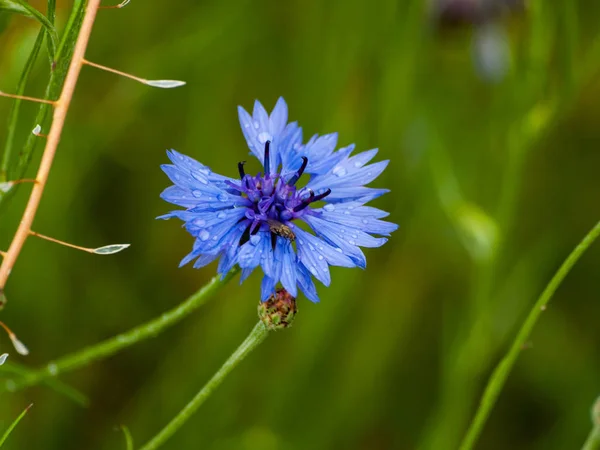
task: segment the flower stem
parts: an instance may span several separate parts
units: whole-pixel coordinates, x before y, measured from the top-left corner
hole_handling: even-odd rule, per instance
[[[587,439],[582,448],[582,450],[600,450],[600,398],[599,396],[592,408],[591,412],[591,416],[593,427]]]
[[[134,328],[97,344],[58,359],[49,363],[43,368],[33,371],[28,375],[18,381],[8,380],[4,386],[0,386],[0,392],[8,390],[12,392],[38,383],[66,372],[77,369],[90,363],[109,356],[146,339],[154,337],[163,331],[181,320],[202,305],[237,273],[238,269],[234,268],[222,279],[217,275],[208,283],[178,306],[164,313],[158,317]]]
[[[217,372],[203,387],[189,403],[153,438],[139,450],[154,450],[158,448],[168,440],[196,411],[203,403],[222,382],[229,373],[255,348],[264,341],[269,333],[269,331],[263,323],[259,321],[244,341],[235,351]]]
[[[460,450],[471,450],[475,444],[508,377],[508,376],[539,317],[552,297],[558,287],[574,265],[600,234],[600,220],[587,234],[568,256],[538,298],[521,327],[509,350],[497,366],[489,379],[478,408],[460,447]]]
[[[582,448],[582,450],[600,450],[600,426],[594,426]]]

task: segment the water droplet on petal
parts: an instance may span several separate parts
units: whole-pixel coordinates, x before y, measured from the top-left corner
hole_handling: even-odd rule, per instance
[[[225,218],[226,214],[225,212],[221,211],[217,214],[217,218],[220,219],[221,219]]]
[[[199,198],[202,196],[202,192],[199,190],[193,190],[192,193],[194,197]]]
[[[298,150],[300,147],[301,146],[300,143],[295,143],[293,146],[294,151],[295,150]]]
[[[206,221],[202,219],[195,219],[193,223],[197,226],[199,227],[203,227],[206,223]]]
[[[249,128],[250,124],[247,122],[244,123],[244,128]]]
[[[324,259],[323,255],[319,255],[318,258],[318,259],[322,261]]]
[[[348,243],[352,245],[356,245],[355,241],[351,240],[349,240]]]
[[[350,215],[350,211],[347,210],[343,213],[346,215]]]
[[[258,121],[254,121],[253,124],[256,129],[258,129],[260,125]]]
[[[199,237],[201,241],[205,241],[209,239],[210,235],[210,233],[206,230],[202,230],[199,235]]]
[[[367,225],[368,221],[367,219],[363,219],[362,221],[365,225],[366,223]]]
[[[328,211],[330,212],[335,210],[335,206],[332,204],[327,204],[324,206],[324,210]]]
[[[332,173],[337,176],[340,177],[344,176],[347,172],[345,168],[341,166],[337,166],[333,169]]]
[[[363,164],[361,162],[357,161],[354,163],[354,167],[357,168],[363,167],[362,166]]]
[[[256,235],[252,235],[250,238],[250,242],[254,245],[256,245],[260,242],[261,238],[257,233]]]
[[[272,141],[273,139],[272,135],[267,132],[261,132],[258,136],[258,140],[261,144],[265,144],[268,141]]]
[[[217,197],[219,201],[224,202],[228,200],[228,195],[224,193],[220,194]]]

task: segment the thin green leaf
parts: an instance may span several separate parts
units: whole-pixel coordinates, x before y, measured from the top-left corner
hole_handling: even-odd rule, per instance
[[[6,431],[0,440],[0,447],[2,446],[10,434],[16,426],[21,420],[32,406],[34,404],[30,404],[13,422]]]
[[[87,407],[89,403],[89,399],[81,392],[56,378],[49,378],[44,380],[42,384],[48,387],[56,392],[65,396],[82,407]],[[23,365],[15,363],[14,361],[7,361],[0,369],[0,373],[4,373],[18,375],[25,378],[29,376],[32,372],[32,370]]]
[[[56,0],[48,0],[47,7],[47,17],[49,22],[55,27],[56,9]],[[52,47],[52,43],[49,39],[47,43],[48,45],[48,49],[50,60],[51,67],[54,63],[54,55],[51,48]]]
[[[59,97],[68,69],[82,22],[85,10],[85,0],[76,0],[73,7],[56,55],[56,63],[48,84],[44,98],[54,100]],[[22,178],[28,166],[36,146],[42,140],[30,133],[21,151],[14,178],[18,179]],[[45,125],[49,116],[51,106],[46,104],[41,104],[34,120],[34,124],[31,128],[38,124]],[[16,185],[10,192],[10,193],[0,197],[0,205],[8,199],[18,190],[19,185]]]
[[[0,10],[5,10],[23,15],[35,19],[44,27],[50,38],[52,44],[49,48],[51,58],[54,58],[58,44],[58,35],[53,25],[48,18],[30,5],[22,0],[0,0]]]
[[[4,150],[2,156],[2,161],[0,167],[0,182],[9,180],[9,173],[10,165],[14,148],[14,139],[16,131],[22,100],[15,100],[9,114],[8,127]],[[42,29],[39,33],[20,77],[15,93],[18,95],[23,95],[30,75],[38,56],[44,39],[45,32]]]
[[[120,429],[121,429],[124,435],[126,443],[126,450],[132,450],[134,449],[134,445],[132,436],[128,428],[124,425],[120,425]]]

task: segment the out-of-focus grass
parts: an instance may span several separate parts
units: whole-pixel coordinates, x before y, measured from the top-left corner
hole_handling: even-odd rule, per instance
[[[247,150],[237,123],[236,105],[250,106],[255,97],[271,107],[280,94],[289,102],[291,119],[300,121],[307,136],[339,130],[341,145],[355,141],[360,150],[379,146],[381,159],[391,159],[390,168],[373,184],[393,191],[375,202],[402,226],[384,247],[367,251],[368,270],[334,269],[332,287],[320,289],[321,305],[302,300],[295,327],[270,339],[239,368],[165,448],[249,449],[454,449],[474,409],[485,380],[532,302],[563,258],[600,216],[598,86],[600,5],[593,1],[530,2],[530,10],[501,20],[513,53],[504,81],[488,83],[473,69],[471,29],[436,30],[419,2],[236,1],[174,2],[135,2],[121,10],[100,12],[87,58],[149,78],[184,79],[189,84],[180,90],[158,91],[85,67],[35,227],[38,232],[92,247],[131,240],[131,249],[113,257],[96,257],[32,239],[27,244],[8,284],[9,304],[2,316],[33,351],[24,362],[34,366],[133,326],[168,309],[209,280],[215,269],[176,268],[192,241],[176,223],[153,220],[171,207],[157,197],[168,181],[159,169],[168,147],[189,154],[221,173],[235,176],[237,161],[247,159]],[[6,443],[6,449],[42,449],[118,448],[124,445],[114,426],[127,424],[137,442],[143,442],[161,428],[216,370],[254,324],[260,277],[254,276],[240,287],[232,283],[210,305],[160,337],[64,378],[91,398],[85,410],[43,386],[1,398],[0,417],[4,429],[30,400],[37,406]],[[587,410],[599,387],[598,277],[599,251],[596,247],[585,256],[555,296],[516,367],[478,446],[482,449],[560,449],[580,446],[589,430]],[[37,31],[35,23],[14,17],[0,33],[0,90],[14,87]],[[0,249],[8,246],[28,194],[23,188],[0,217]],[[28,135],[35,108],[24,104],[16,141],[17,149]],[[43,93],[48,61],[39,57],[29,94]],[[59,1],[57,21],[63,25],[70,4]],[[8,117],[10,101],[0,100],[0,117]]]

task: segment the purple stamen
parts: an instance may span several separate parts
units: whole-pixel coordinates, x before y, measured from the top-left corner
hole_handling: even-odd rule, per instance
[[[270,173],[270,141],[268,140],[265,142],[264,159],[265,176],[268,176]]]
[[[304,209],[311,203],[321,200],[331,194],[331,189],[327,189],[324,193],[317,195],[316,196],[313,190],[309,188],[309,192],[310,194],[308,198],[301,201],[303,202],[292,209],[294,212],[298,212]]]
[[[302,159],[303,161],[301,166],[294,176],[287,182],[287,185],[292,186],[295,184],[302,175],[306,168],[308,163],[308,158],[307,158],[303,156]]]
[[[243,180],[245,176],[244,165],[247,162],[245,161],[240,161],[242,162],[238,162],[238,170],[240,175],[240,179]]]

